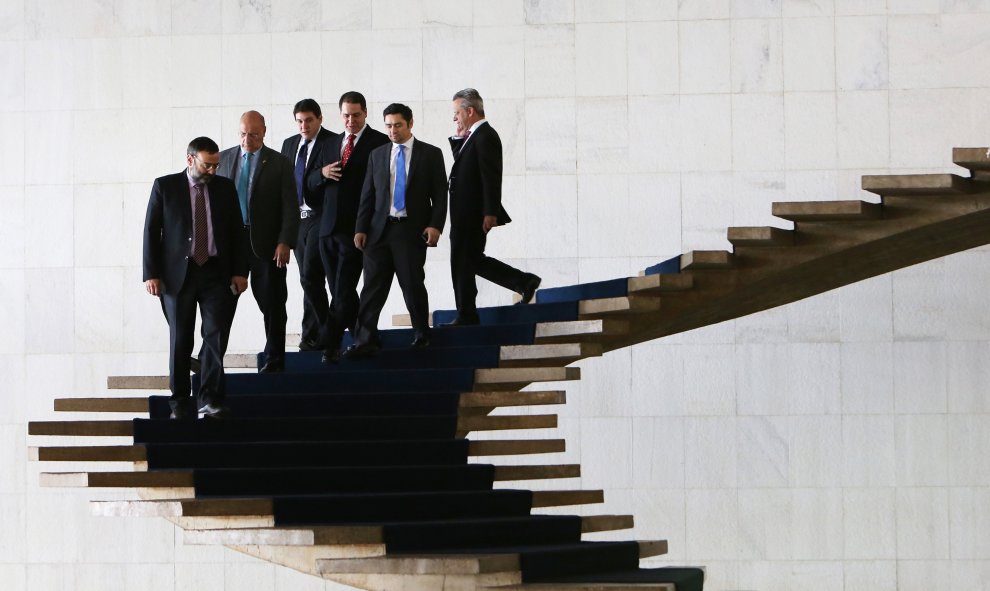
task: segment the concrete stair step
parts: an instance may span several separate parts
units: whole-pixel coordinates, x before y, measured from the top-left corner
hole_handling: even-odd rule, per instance
[[[620,316],[655,312],[660,309],[661,304],[660,297],[645,295],[630,296],[585,300],[579,301],[579,317],[584,318],[590,318],[606,316]]]
[[[681,271],[709,270],[733,268],[734,264],[734,259],[733,254],[727,251],[716,251],[699,250],[695,251],[690,251],[681,255],[680,265]]]
[[[858,200],[846,200],[843,201],[776,202],[772,204],[772,214],[777,217],[796,222],[829,222],[874,220],[882,218],[882,205]]]
[[[984,147],[957,147],[952,149],[952,161],[957,165],[975,172],[990,172],[990,148]]]
[[[500,367],[521,367],[538,365],[555,364],[565,365],[587,357],[597,357],[602,355],[603,349],[601,343],[580,342],[576,343],[560,343],[506,346],[500,348]]]
[[[512,390],[518,390],[531,383],[542,382],[554,382],[580,380],[580,368],[572,367],[527,367],[525,368],[500,368],[480,369],[475,371],[475,386],[481,390],[489,389]]]
[[[655,274],[628,278],[628,283],[627,290],[630,295],[671,292],[690,290],[693,286],[693,276],[687,274],[672,273],[668,274]]]
[[[907,174],[903,175],[863,175],[861,183],[862,189],[883,196],[894,196],[905,197],[912,196],[955,195],[971,193],[990,188],[986,183],[979,182],[953,174]]]
[[[583,341],[590,340],[599,340],[623,336],[629,333],[630,326],[628,321],[614,318],[600,318],[569,321],[538,323],[535,328],[535,339],[538,343]]]
[[[729,227],[727,233],[727,239],[736,247],[744,246],[751,247],[760,247],[789,246],[794,244],[794,235],[793,231],[770,226],[761,227]]]

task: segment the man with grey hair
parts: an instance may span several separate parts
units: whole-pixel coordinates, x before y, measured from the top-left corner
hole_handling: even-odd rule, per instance
[[[484,102],[478,91],[470,87],[454,94],[452,101],[453,114],[456,130],[450,141],[454,159],[449,180],[449,205],[451,224],[451,268],[457,315],[451,326],[479,324],[479,318],[476,306],[477,287],[475,277],[479,276],[522,295],[521,304],[530,303],[542,278],[510,266],[484,254],[488,232],[495,227],[512,221],[501,204],[502,170],[502,145],[498,134],[485,119]]]

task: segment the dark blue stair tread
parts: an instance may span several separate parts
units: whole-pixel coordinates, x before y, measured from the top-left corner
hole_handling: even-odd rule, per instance
[[[645,268],[645,275],[661,274],[681,273],[681,255],[677,256],[652,266]]]
[[[436,347],[395,349],[383,349],[371,358],[356,359],[342,358],[338,363],[321,363],[322,352],[286,353],[285,370],[290,373],[307,372],[330,372],[334,373],[355,371],[413,369],[486,368],[498,367],[499,361],[499,345],[481,346]],[[263,356],[259,355],[259,363]]]
[[[477,309],[482,326],[487,325],[568,321],[578,320],[578,302],[554,302],[556,303],[519,305],[483,308]],[[433,313],[433,324],[441,329],[448,330],[461,330],[461,326],[445,328],[441,326],[454,320],[457,315],[456,310],[438,310]]]
[[[284,497],[273,498],[275,523],[280,526],[299,525],[346,525],[413,522],[432,520],[471,519],[527,516],[532,508],[532,492],[527,490],[489,490],[481,491],[408,492],[394,493],[371,493]]]
[[[455,465],[373,466],[322,468],[216,469],[194,471],[196,497],[269,496],[344,493],[403,492],[426,491],[471,491],[493,490],[495,466],[490,464]]]
[[[432,551],[445,548],[471,548],[571,543],[581,540],[582,517],[567,515],[531,515],[526,517],[482,519],[470,519],[394,524],[385,524],[383,529],[387,552]]]
[[[327,441],[344,440],[351,441],[423,438],[432,439],[453,438],[456,432],[457,416],[402,416],[287,418],[252,418],[215,420],[211,419],[180,421],[165,419],[134,419],[134,443],[176,442],[225,442],[236,441],[247,442],[270,441]]]
[[[236,373],[227,374],[226,380],[228,398],[235,399],[238,395],[247,394],[284,393],[288,394],[354,392],[435,392],[468,391],[473,387],[474,370],[470,368],[446,369],[367,370],[326,373],[295,374],[289,373],[268,374]],[[193,376],[193,390],[198,389],[198,376]],[[232,406],[235,400],[228,400]]]
[[[231,418],[266,417],[270,418],[287,417],[360,416],[450,415],[457,413],[461,392],[403,392],[389,393],[359,392],[333,392],[327,393],[293,394],[269,394],[241,395],[232,400],[230,406]],[[154,419],[165,419],[170,415],[169,396],[150,396],[150,417]]]
[[[431,347],[438,348],[464,346],[519,345],[533,343],[535,332],[533,323],[518,323],[457,327],[457,331],[438,326],[431,333]],[[397,328],[378,331],[382,349],[408,349],[414,337],[412,328]],[[353,343],[351,335],[346,332],[341,346],[345,348]]]
[[[677,591],[702,591],[704,580],[704,570],[700,568],[684,567],[662,567],[660,568],[643,568],[560,577],[554,577],[543,582],[574,583],[630,584],[643,583],[673,583]]]
[[[539,290],[536,294],[536,303],[570,302],[587,299],[594,299],[620,297],[628,295],[628,278],[615,279]]]
[[[465,439],[413,440],[397,440],[382,441],[265,442],[243,442],[147,444],[145,448],[149,470],[212,468],[333,467],[420,465],[462,465],[467,463],[469,441]]]

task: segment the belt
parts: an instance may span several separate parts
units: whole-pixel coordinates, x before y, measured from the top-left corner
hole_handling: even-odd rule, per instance
[[[388,216],[387,218],[387,222],[391,224],[395,224],[407,221],[407,217],[400,217]]]
[[[312,217],[317,216],[319,212],[312,210],[300,210],[300,219],[306,219]]]

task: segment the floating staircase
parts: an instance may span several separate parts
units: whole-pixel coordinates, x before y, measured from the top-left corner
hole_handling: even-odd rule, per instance
[[[865,176],[861,186],[880,197],[879,202],[857,201],[774,203],[773,214],[794,226],[728,228],[732,251],[692,251],[650,267],[642,276],[539,290],[534,304],[482,309],[480,327],[435,328],[430,349],[410,350],[410,329],[383,330],[383,349],[375,358],[322,365],[318,353],[289,353],[284,375],[233,373],[228,376],[230,420],[169,421],[167,395],[58,399],[54,410],[109,415],[109,419],[32,422],[28,431],[34,437],[87,438],[74,445],[40,445],[30,449],[32,460],[44,462],[98,462],[121,469],[41,473],[40,485],[133,490],[131,500],[92,501],[97,515],[166,518],[182,528],[187,544],[218,544],[310,574],[363,589],[693,591],[702,589],[703,572],[695,568],[639,568],[639,560],[665,554],[666,541],[587,542],[585,534],[632,528],[632,515],[564,514],[556,508],[602,503],[605,492],[551,485],[552,490],[527,490],[526,481],[578,478],[581,466],[540,462],[539,455],[564,451],[563,439],[497,435],[505,431],[554,429],[557,415],[540,412],[512,413],[512,407],[548,407],[565,403],[565,391],[538,386],[580,379],[580,370],[569,365],[584,358],[778,306],[880,274],[990,242],[990,151],[984,148],[954,149],[953,161],[971,171],[968,178],[951,174]],[[168,388],[162,376],[108,377],[108,388],[142,391]],[[534,457],[529,463],[498,463],[504,455]],[[126,438],[127,444],[92,445],[99,437]],[[435,326],[453,320],[454,311],[436,311]],[[248,360],[231,357],[232,365],[245,366]],[[470,435],[487,430],[484,440]]]

